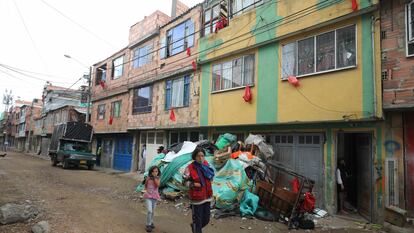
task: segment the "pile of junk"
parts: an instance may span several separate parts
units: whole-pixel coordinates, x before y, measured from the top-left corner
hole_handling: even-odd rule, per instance
[[[219,136],[215,143],[206,140],[195,142],[188,141],[171,145],[166,154],[162,153],[157,155],[151,162],[150,166],[157,165],[161,170],[160,185],[161,194],[166,198],[175,200],[185,195],[188,190],[183,184],[183,174],[185,169],[192,161],[191,155],[197,146],[204,149],[206,153],[206,159],[216,172],[212,183],[214,204],[214,218],[221,218],[229,216],[255,217],[262,220],[282,222],[287,224],[289,228],[314,229],[314,223],[310,217],[315,207],[315,197],[311,194],[315,182],[297,173],[278,162],[274,160],[274,151],[272,146],[268,144],[263,136],[250,134],[244,142],[238,141],[235,135],[227,133]],[[143,191],[145,185],[139,184],[136,189],[137,193]],[[148,174],[146,170],[144,177]]]

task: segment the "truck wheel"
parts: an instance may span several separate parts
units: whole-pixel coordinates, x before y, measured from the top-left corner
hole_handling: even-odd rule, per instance
[[[68,164],[67,160],[63,160],[65,161],[62,161],[62,168],[64,169],[68,169],[69,167],[69,162]]]
[[[53,157],[55,156],[51,157],[51,162],[52,166],[56,166],[58,162],[57,161],[55,157]]]
[[[93,170],[94,169],[94,165],[92,164],[90,165],[88,165],[88,170]]]

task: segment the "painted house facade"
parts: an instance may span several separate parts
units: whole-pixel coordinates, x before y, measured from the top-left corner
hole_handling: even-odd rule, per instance
[[[336,167],[339,160],[344,159],[354,174],[347,185],[352,192],[348,201],[367,219],[374,222],[382,222],[385,199],[384,182],[384,137],[381,86],[380,30],[378,1],[359,0],[357,8],[353,9],[351,1],[260,1],[205,1],[203,18],[204,32],[199,44],[199,62],[201,78],[200,101],[200,126],[208,130],[209,139],[214,139],[221,133],[228,132],[236,134],[239,139],[244,139],[250,133],[266,134],[267,142],[273,145],[276,152],[273,159],[282,162],[316,182],[314,190],[318,206],[326,209],[331,213],[337,213]]]
[[[198,141],[202,136],[198,119],[199,104],[197,90],[199,78],[194,71],[192,63],[196,63],[196,53],[198,45],[200,22],[202,8],[200,4],[189,8],[177,0],[173,6],[172,17],[158,11],[146,17],[141,21],[131,26],[129,36],[129,45],[109,58],[94,65],[94,71],[92,91],[92,123],[95,133],[93,145],[95,152],[101,147],[101,166],[127,171],[137,171],[143,146],[147,146],[147,165],[155,155],[158,147],[189,140]],[[121,69],[119,77],[115,75]],[[116,62],[120,57],[123,62]],[[176,116],[173,120],[171,113]]]
[[[386,122],[384,143],[386,155],[385,167],[386,175],[385,183],[387,194],[386,205],[390,205],[397,206],[408,211],[409,217],[414,217],[414,111],[414,11],[414,1],[409,0],[396,0],[392,1],[381,1],[381,29],[382,63],[383,107],[385,114],[385,122]]]

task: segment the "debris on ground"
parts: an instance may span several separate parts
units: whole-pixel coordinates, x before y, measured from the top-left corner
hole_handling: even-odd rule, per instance
[[[32,233],[49,233],[50,231],[50,227],[48,222],[46,221],[42,221],[38,223],[32,227]]]
[[[26,221],[35,217],[39,214],[39,212],[37,208],[31,205],[23,205],[11,203],[9,203],[0,207],[0,223],[4,225],[13,223],[22,222]]]

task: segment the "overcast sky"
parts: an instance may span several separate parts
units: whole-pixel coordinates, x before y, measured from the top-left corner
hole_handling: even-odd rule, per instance
[[[4,109],[2,98],[4,91],[12,89],[15,99],[30,100],[34,98],[41,98],[41,94],[45,81],[35,79],[26,75],[42,79],[49,80],[55,85],[68,87],[82,76],[89,69],[86,67],[106,58],[128,44],[129,27],[158,9],[170,16],[171,10],[171,0],[119,0],[115,1],[81,0],[0,0],[0,94],[1,99],[0,110]],[[203,0],[180,0],[191,7]],[[19,71],[20,73],[8,69],[3,66],[9,66],[34,73]],[[67,54],[77,60],[65,58],[63,54]],[[83,80],[77,86],[87,83]]]

